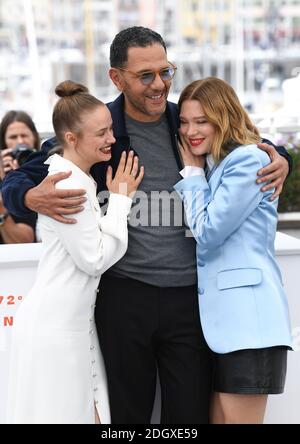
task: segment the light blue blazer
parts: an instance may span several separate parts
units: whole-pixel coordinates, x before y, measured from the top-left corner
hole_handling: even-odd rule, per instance
[[[268,155],[253,144],[236,148],[216,167],[208,181],[204,176],[194,176],[181,180],[174,187],[184,202],[187,223],[197,242],[198,295],[201,321],[204,335],[209,346],[215,353],[226,353],[242,349],[261,348],[282,345],[291,346],[292,342],[288,306],[279,269],[275,261],[274,242],[277,223],[277,201],[268,201],[273,191],[261,192],[261,185],[256,184],[257,171],[270,162]]]

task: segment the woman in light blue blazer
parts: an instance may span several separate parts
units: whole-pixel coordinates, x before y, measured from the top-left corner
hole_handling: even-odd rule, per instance
[[[282,393],[284,388],[287,357],[287,349],[291,347],[291,332],[288,307],[280,273],[274,257],[274,244],[277,222],[277,199],[271,202],[272,189],[264,192],[254,179],[256,172],[270,162],[268,155],[256,146],[261,139],[257,129],[250,120],[230,85],[219,79],[211,77],[191,83],[184,90],[179,99],[180,119],[180,150],[185,167],[181,172],[183,179],[174,186],[184,203],[187,223],[197,242],[197,260],[199,307],[202,326],[206,340],[213,354],[215,364],[214,383],[214,393],[211,419],[213,423],[259,423],[263,421],[268,394]]]

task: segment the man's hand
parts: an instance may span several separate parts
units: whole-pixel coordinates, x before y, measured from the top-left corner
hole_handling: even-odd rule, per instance
[[[63,215],[69,215],[81,212],[85,208],[81,206],[86,200],[85,195],[86,191],[82,189],[70,189],[66,190],[62,189],[56,189],[55,184],[59,181],[67,178],[71,175],[71,171],[66,173],[59,173],[48,176],[37,186],[28,190],[25,195],[24,202],[26,207],[34,211],[48,216],[60,222],[68,224],[76,223],[76,220],[64,217]]]
[[[261,188],[262,191],[266,191],[270,189],[275,188],[275,190],[270,199],[272,201],[279,196],[282,190],[284,182],[288,174],[289,170],[289,166],[287,160],[282,156],[278,153],[274,147],[265,143],[259,143],[257,146],[261,149],[267,152],[272,162],[267,166],[258,171],[258,175],[261,176],[256,183],[271,182]]]

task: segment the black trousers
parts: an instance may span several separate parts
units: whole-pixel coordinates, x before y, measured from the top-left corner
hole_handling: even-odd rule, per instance
[[[204,338],[200,324],[196,286],[160,288],[129,279],[121,279],[104,275],[101,279],[95,313],[98,333],[107,373],[111,412],[113,424],[149,424],[151,417],[155,394],[157,369],[160,377],[162,407],[161,424],[201,424],[209,422],[209,405],[212,387],[212,362],[210,352]]]

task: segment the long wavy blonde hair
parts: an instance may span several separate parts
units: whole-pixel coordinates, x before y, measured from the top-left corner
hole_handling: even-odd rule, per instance
[[[216,162],[220,161],[229,153],[233,146],[237,145],[256,144],[262,140],[257,129],[242,106],[233,88],[227,82],[215,77],[209,77],[204,79],[195,81],[185,87],[180,96],[178,104],[180,110],[183,102],[187,100],[195,100],[200,102],[207,120],[215,127],[215,135],[211,150],[211,154]]]

